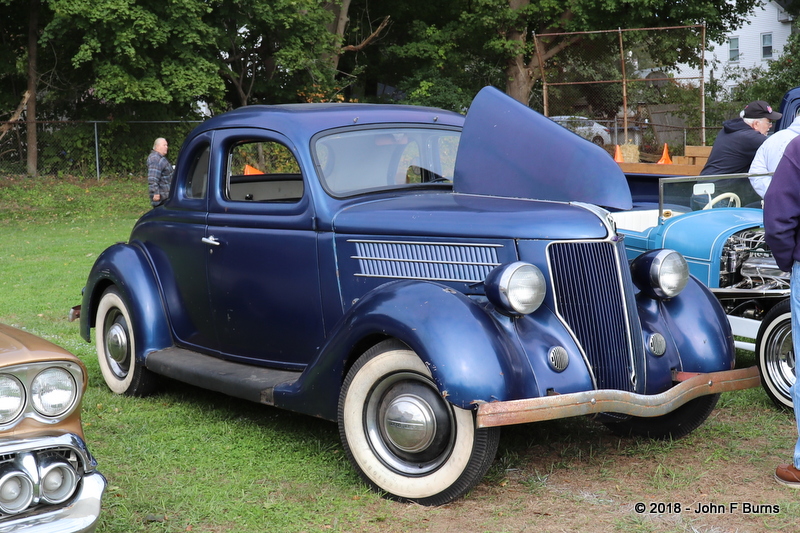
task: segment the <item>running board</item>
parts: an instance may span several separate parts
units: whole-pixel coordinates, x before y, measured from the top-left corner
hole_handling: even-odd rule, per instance
[[[225,394],[230,396],[268,405],[274,405],[274,388],[279,385],[296,381],[302,373],[298,371],[278,370],[232,362],[181,348],[169,348],[150,353],[146,359],[146,367],[154,373],[186,383]]]

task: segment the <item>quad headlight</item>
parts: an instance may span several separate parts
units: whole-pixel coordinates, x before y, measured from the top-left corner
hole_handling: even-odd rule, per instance
[[[51,367],[39,373],[34,379],[31,385],[31,398],[33,405],[37,412],[46,417],[55,417],[65,413],[74,405],[77,397],[77,385],[72,375],[64,369],[59,367]]]
[[[79,404],[83,385],[83,372],[80,366],[74,363],[58,362],[38,362],[6,367],[0,370],[0,428],[5,429],[25,418],[33,418],[46,424],[55,424],[74,411]]]
[[[662,249],[644,253],[635,259],[631,265],[632,278],[635,285],[645,293],[654,298],[671,298],[677,296],[685,287],[688,282],[689,276],[688,264],[681,254],[673,250]]]
[[[6,465],[0,468],[0,511],[4,514],[17,514],[27,509],[33,500],[34,492],[34,484],[29,475],[15,466],[7,463]]]
[[[0,374],[0,425],[8,423],[18,417],[24,408],[26,399],[24,387],[16,377],[8,374]]]
[[[500,266],[491,271],[484,282],[487,298],[500,310],[509,314],[518,316],[532,313],[540,306],[544,299],[546,292],[546,284],[544,276],[539,268],[529,263],[521,262],[515,262],[510,264]]]

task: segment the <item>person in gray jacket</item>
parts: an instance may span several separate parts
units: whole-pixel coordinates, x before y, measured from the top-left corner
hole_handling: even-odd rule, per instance
[[[166,139],[160,137],[155,140],[152,150],[147,158],[148,176],[148,185],[151,204],[154,207],[162,204],[169,196],[173,168],[166,157],[168,150],[168,144]]]
[[[788,128],[779,131],[768,137],[760,146],[755,155],[749,170],[750,176],[749,180],[755,191],[763,198],[772,179],[772,175],[766,175],[774,172],[783,155],[785,149],[789,142],[800,134],[800,114],[798,114]]]

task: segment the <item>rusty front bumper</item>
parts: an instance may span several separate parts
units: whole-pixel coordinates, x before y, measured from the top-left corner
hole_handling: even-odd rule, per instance
[[[705,395],[757,387],[761,385],[758,368],[753,366],[748,368],[708,373],[676,373],[674,379],[679,383],[663,393],[652,395],[645,395],[615,390],[596,390],[526,399],[486,403],[478,406],[476,423],[478,428],[510,425],[578,416],[599,413],[617,413],[643,417],[661,416],[673,411],[690,400]]]

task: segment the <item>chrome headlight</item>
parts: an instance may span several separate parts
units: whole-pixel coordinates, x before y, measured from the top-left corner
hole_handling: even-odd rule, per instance
[[[40,495],[43,502],[51,504],[57,504],[62,503],[72,496],[80,479],[72,465],[60,458],[54,457],[47,457],[42,460],[39,466],[40,488]]]
[[[546,292],[546,284],[544,276],[539,268],[534,265],[523,262],[516,262],[500,266],[490,272],[485,281],[486,295],[490,302],[502,311],[514,315],[523,315],[532,313],[540,306],[544,299]]]
[[[55,417],[63,414],[70,410],[78,398],[78,387],[74,378],[67,370],[57,367],[51,367],[39,373],[34,379],[31,385],[31,399],[34,407],[39,414],[48,417]]]
[[[688,264],[681,254],[673,250],[663,249],[648,252],[641,255],[632,262],[631,269],[633,281],[636,286],[651,297],[662,298],[671,298],[677,296],[685,287],[688,282],[689,276]]]
[[[10,422],[19,416],[25,405],[25,391],[23,386],[19,380],[15,377],[7,374],[2,374],[0,377],[0,424],[5,424]]]
[[[34,492],[34,486],[32,481],[26,473],[9,463],[0,469],[0,512],[7,514],[16,514],[25,511],[29,506],[33,500]]]

